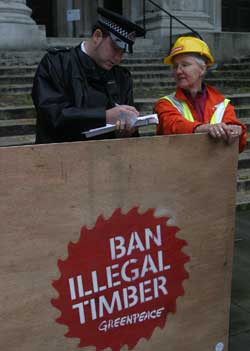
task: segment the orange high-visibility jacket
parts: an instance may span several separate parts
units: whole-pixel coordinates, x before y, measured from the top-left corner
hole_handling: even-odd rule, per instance
[[[189,100],[180,88],[177,88],[174,97],[180,101],[184,101],[188,106],[193,116],[194,121],[192,122],[186,119],[171,102],[164,98],[158,100],[155,106],[155,111],[158,115],[159,119],[159,123],[157,133],[161,135],[166,134],[184,134],[193,133],[194,130],[198,125],[210,123],[211,118],[213,115],[216,107],[215,106],[225,100],[225,97],[222,95],[215,89],[208,85],[206,85],[207,91],[207,99],[205,104],[204,117],[204,122],[197,121],[197,115],[195,110],[193,106]],[[234,124],[242,126],[242,134],[240,138],[239,149],[240,153],[244,149],[246,142],[246,126],[237,119],[233,106],[229,103],[227,106],[222,119],[222,122],[226,124]]]

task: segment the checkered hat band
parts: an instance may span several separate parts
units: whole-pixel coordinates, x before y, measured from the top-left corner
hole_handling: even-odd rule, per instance
[[[111,29],[114,33],[118,33],[119,34],[123,37],[127,39],[128,39],[128,37],[129,33],[125,30],[119,26],[115,23],[110,20],[107,19],[103,17],[102,16],[101,20],[107,27]]]

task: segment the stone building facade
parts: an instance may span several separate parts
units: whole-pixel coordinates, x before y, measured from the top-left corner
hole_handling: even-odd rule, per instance
[[[97,20],[96,9],[99,6],[113,10],[126,16],[146,28],[147,32],[147,38],[153,38],[155,43],[162,42],[170,33],[170,16],[159,8],[161,7],[198,32],[211,33],[220,33],[234,31],[250,32],[250,24],[249,20],[250,12],[250,1],[238,0],[128,0],[8,0],[0,0],[0,49],[13,48],[17,49],[22,48],[31,48],[46,45],[46,37],[88,37],[91,32],[91,27]],[[173,18],[172,22],[173,34],[190,31]]]
[[[159,32],[163,35],[168,34],[170,21],[169,16],[148,0],[97,0],[93,1],[85,0],[55,0],[51,1],[43,0],[28,0],[26,4],[33,9],[33,17],[36,22],[40,24],[45,24],[47,28],[47,35],[59,37],[78,36],[89,36],[92,25],[96,22],[96,8],[99,6],[114,10],[125,15],[140,24],[145,24],[148,31],[146,36],[158,38]],[[221,31],[221,0],[156,0],[152,1],[196,30],[200,30]],[[80,20],[69,22],[67,20],[67,12],[72,9],[77,10],[80,15]],[[177,21],[173,21],[173,27],[175,31],[183,31],[183,27]],[[145,23],[144,20],[144,13],[145,15]]]

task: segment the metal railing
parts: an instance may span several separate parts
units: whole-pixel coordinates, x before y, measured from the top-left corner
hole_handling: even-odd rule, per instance
[[[201,35],[196,31],[178,18],[163,8],[153,1],[151,0],[143,0],[143,26],[146,34],[146,3],[147,1],[168,15],[170,19],[170,49],[171,49],[173,42],[172,43],[173,31],[173,20],[175,20],[186,28],[190,30],[194,35],[201,39],[202,39]]]

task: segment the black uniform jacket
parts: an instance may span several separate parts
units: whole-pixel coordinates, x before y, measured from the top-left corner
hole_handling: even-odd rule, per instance
[[[114,107],[116,103],[121,104],[134,105],[133,98],[132,79],[129,71],[124,68],[119,66],[114,66],[109,72],[98,67],[90,57],[81,51],[80,46],[71,49],[55,49],[51,50],[44,56],[39,65],[34,80],[32,95],[33,100],[37,113],[36,138],[36,143],[64,142],[81,140],[85,139],[83,131],[103,126],[106,124],[105,110]],[[115,137],[115,132],[103,134],[95,139],[102,139]]]

